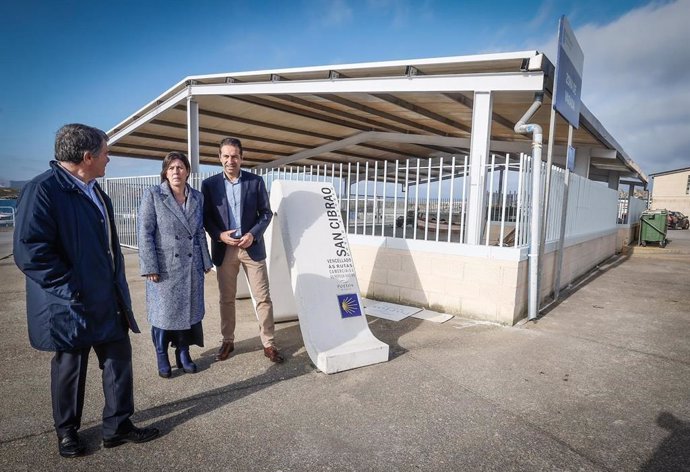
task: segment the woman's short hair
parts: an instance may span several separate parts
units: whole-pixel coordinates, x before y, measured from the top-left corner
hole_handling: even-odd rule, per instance
[[[172,151],[167,154],[162,163],[161,178],[161,182],[167,181],[167,171],[170,166],[174,160],[180,160],[188,171],[188,179],[191,168],[190,162],[187,157],[184,153],[176,151]]]

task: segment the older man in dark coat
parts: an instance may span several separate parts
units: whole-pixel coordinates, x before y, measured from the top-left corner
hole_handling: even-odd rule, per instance
[[[25,186],[18,200],[14,241],[14,256],[16,264],[26,276],[27,314],[30,344],[36,349],[55,352],[51,365],[51,389],[53,413],[59,452],[64,457],[76,457],[85,450],[77,432],[81,424],[88,358],[91,347],[95,351],[102,371],[105,402],[103,413],[103,447],[113,447],[128,442],[144,442],[159,436],[156,428],[136,428],[129,419],[134,410],[133,395],[132,354],[128,331],[139,332],[131,307],[129,290],[125,277],[124,263],[114,222],[112,203],[94,179],[104,176],[108,161],[107,137],[103,131],[79,123],[63,126],[57,133],[55,145],[55,161],[51,161],[49,170],[36,177]]]

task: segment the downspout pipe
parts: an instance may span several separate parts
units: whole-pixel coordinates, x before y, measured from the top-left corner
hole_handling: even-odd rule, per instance
[[[527,123],[541,106],[543,102],[543,93],[537,93],[533,103],[523,116],[515,125],[514,129],[516,133],[525,134],[532,134],[532,189],[530,235],[530,243],[528,257],[528,320],[535,320],[538,314],[539,292],[538,278],[539,274],[539,263],[541,208],[540,200],[541,192],[541,173],[542,153],[543,131],[540,125]]]

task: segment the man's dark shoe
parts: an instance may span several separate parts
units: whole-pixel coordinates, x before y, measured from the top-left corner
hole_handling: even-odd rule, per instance
[[[216,361],[223,361],[229,358],[230,354],[234,351],[234,343],[231,341],[224,341],[221,346],[215,358]]]
[[[111,437],[103,439],[103,448],[110,448],[118,446],[127,442],[138,443],[146,442],[154,439],[159,436],[160,432],[157,428],[138,428],[133,426],[131,430],[125,433],[121,433]]]
[[[69,431],[62,437],[58,436],[58,444],[59,452],[62,457],[69,458],[76,457],[82,454],[85,450],[85,446],[81,442],[77,432],[73,430]]]
[[[284,358],[277,349],[274,346],[264,347],[264,355],[269,358],[270,362],[281,363],[284,361]]]

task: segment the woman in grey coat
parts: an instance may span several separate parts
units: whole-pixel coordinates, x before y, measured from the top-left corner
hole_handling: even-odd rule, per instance
[[[148,319],[152,327],[152,339],[156,349],[159,375],[165,378],[171,377],[171,367],[168,356],[168,343],[172,344],[175,348],[177,367],[188,373],[194,373],[198,370],[189,353],[189,345],[194,344],[203,347],[202,320],[204,316],[204,274],[210,271],[212,267],[203,226],[203,195],[186,184],[190,171],[190,164],[185,154],[171,151],[164,159],[161,174],[161,184],[145,190],[138,213],[138,240],[141,275],[147,278],[146,289]]]

